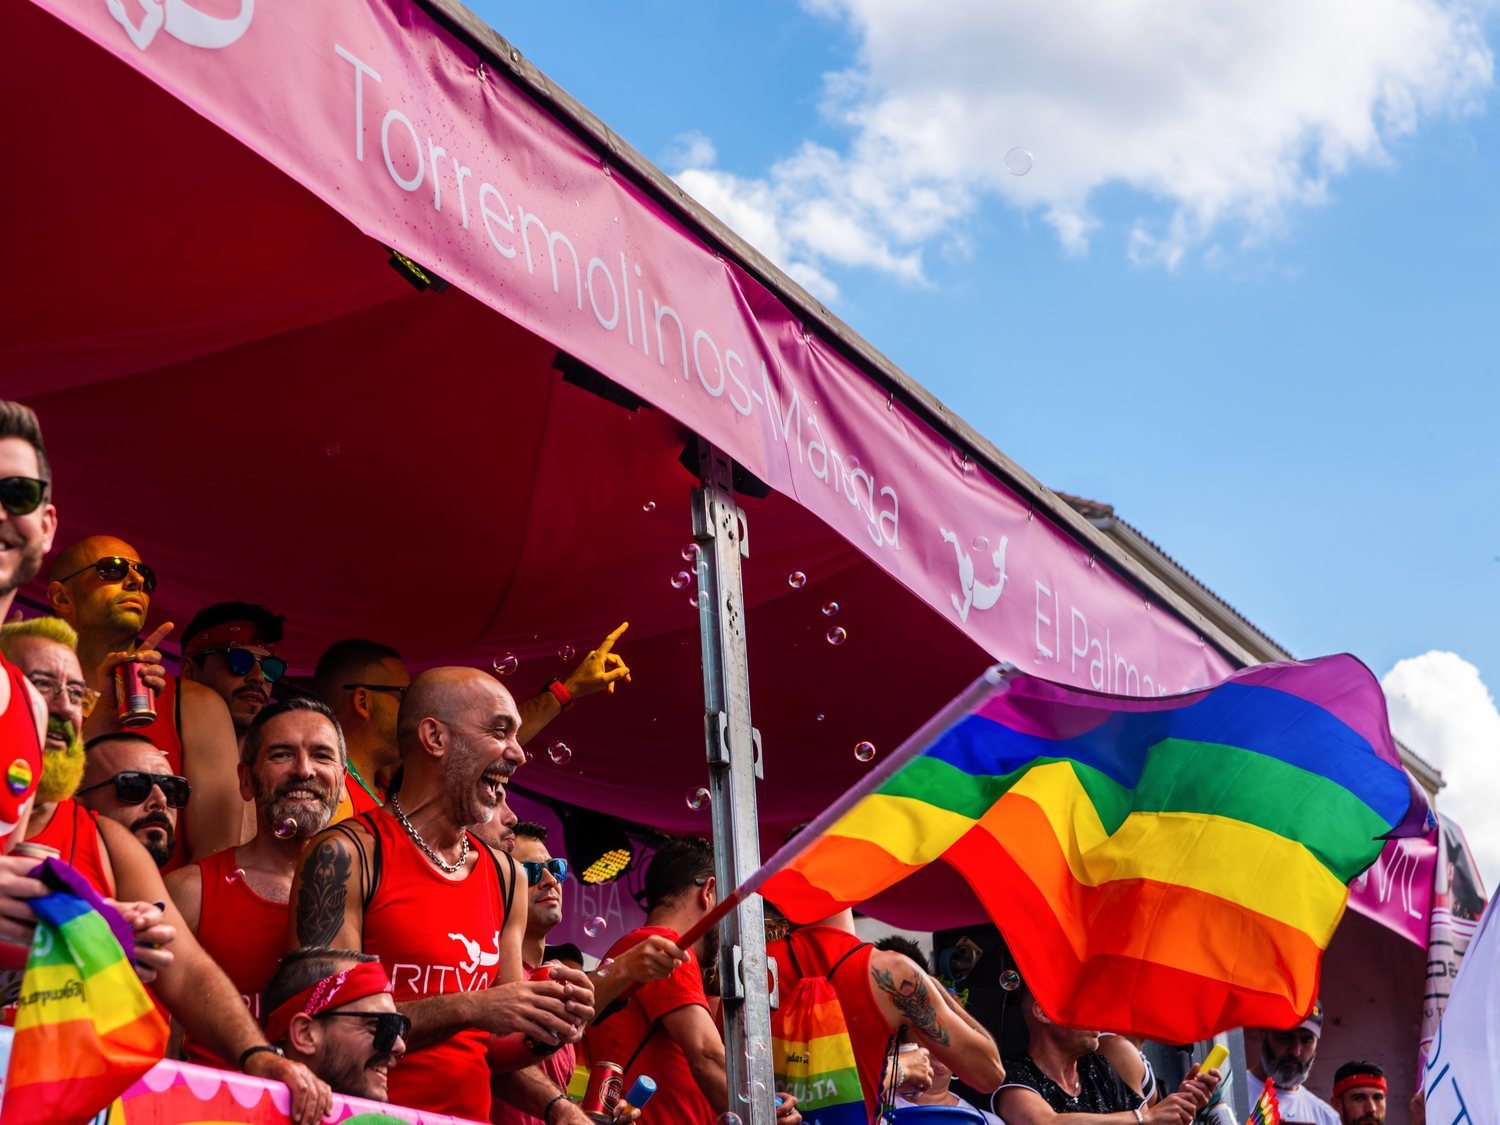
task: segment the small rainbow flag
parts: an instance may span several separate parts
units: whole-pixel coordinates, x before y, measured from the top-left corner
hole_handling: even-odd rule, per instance
[[[1245,1125],[1281,1125],[1282,1119],[1280,1115],[1278,1096],[1272,1080],[1268,1077]]]
[[[163,1057],[169,1031],[131,966],[134,944],[130,928],[70,866],[50,858],[34,874],[55,890],[30,903],[39,920],[21,985],[5,1095],[0,1108],[0,1125],[80,1122],[95,1115]]]
[[[1244,669],[1213,688],[1159,698],[1108,696],[1057,685],[1008,668],[988,672],[995,684],[951,717],[932,721],[880,770],[816,821],[784,868],[773,857],[755,888],[794,922],[814,922],[867,899],[938,858],[962,874],[1004,936],[1033,993],[1050,1016],[1066,1025],[1138,1034],[1164,1042],[1192,1042],[1236,1026],[1294,1026],[1314,1005],[1322,955],[1345,909],[1349,881],[1375,861],[1387,836],[1421,834],[1431,811],[1405,772],[1390,734],[1382,691],[1370,671],[1350,656]]]

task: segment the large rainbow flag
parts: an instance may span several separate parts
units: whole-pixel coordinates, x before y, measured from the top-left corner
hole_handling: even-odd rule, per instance
[[[117,911],[105,904],[73,869],[55,859],[47,859],[37,875],[55,891],[31,902],[38,924],[21,985],[9,1070],[0,1111],[0,1125],[80,1122],[98,1113],[163,1057],[169,1032],[135,973],[130,958],[134,948],[132,934]]]
[[[869,898],[937,859],[960,871],[1002,933],[1034,995],[1052,1018],[1069,1025],[1138,1034],[1166,1042],[1191,1042],[1237,1026],[1292,1027],[1314,1006],[1322,955],[1344,911],[1348,882],[1375,861],[1387,836],[1421,834],[1430,814],[1426,799],[1404,771],[1388,727],[1382,690],[1369,670],[1351,656],[1336,656],[1308,662],[1250,667],[1212,688],[1161,698],[1106,696],[1051,683],[1008,668],[989,673],[998,682],[941,731],[931,723],[860,787],[812,825],[810,845],[755,887],[794,922],[813,922]]]

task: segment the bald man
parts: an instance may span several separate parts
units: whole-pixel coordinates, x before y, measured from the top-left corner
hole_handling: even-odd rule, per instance
[[[253,826],[253,808],[244,801],[239,791],[237,741],[230,713],[222,698],[209,687],[166,674],[155,647],[172,627],[164,624],[137,648],[157,581],[155,572],[129,543],[109,535],[91,536],[63,550],[54,562],[48,596],[55,610],[78,633],[78,655],[86,676],[101,694],[84,730],[92,738],[121,728],[113,672],[116,666],[133,660],[144,664],[143,675],[156,690],[156,721],[132,730],[149,738],[165,753],[170,773],[186,777],[194,794],[190,808],[184,810],[175,848],[164,871],[243,842]]]
[[[396,724],[402,771],[400,787],[383,806],[337,824],[310,843],[292,890],[291,949],[320,946],[373,953],[390,967],[395,1000],[412,1022],[406,1058],[390,1075],[390,1098],[394,1103],[475,1120],[490,1119],[488,1041],[491,1034],[529,1036],[538,1046],[534,1058],[565,1041],[576,1041],[593,1015],[591,982],[579,971],[561,968],[550,981],[526,981],[521,954],[529,899],[524,886],[517,893],[517,864],[478,839],[469,829],[488,824],[503,806],[504,784],[525,759],[517,738],[523,721],[515,701],[494,676],[469,668],[437,668],[418,675],[404,694]],[[533,1064],[516,1073],[527,1076],[514,1095],[518,1107],[556,1125],[588,1121]]]

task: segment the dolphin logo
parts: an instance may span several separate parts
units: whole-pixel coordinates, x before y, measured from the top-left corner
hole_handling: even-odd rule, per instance
[[[498,939],[500,934],[496,931],[494,935],[494,953],[481,952],[480,942],[458,933],[448,933],[448,937],[464,946],[469,958],[468,962],[460,962],[459,967],[466,973],[473,973],[479,966],[487,967],[497,965],[500,958]]]
[[[211,16],[193,7],[189,0],[139,0],[140,22],[134,22],[126,12],[126,0],[105,0],[106,7],[112,17],[121,24],[136,47],[141,50],[147,49],[159,31],[164,30],[171,36],[190,46],[213,49],[227,47],[243,36],[252,20],[255,0],[240,0],[240,11],[232,17]]]
[[[961,620],[966,622],[971,609],[983,611],[991,609],[1001,597],[1007,580],[1006,559],[1008,537],[1001,538],[997,549],[990,554],[990,560],[998,572],[996,580],[989,584],[976,582],[974,560],[961,544],[956,534],[940,527],[941,538],[953,546],[957,562],[961,588],[963,592],[962,600],[956,595],[950,595],[950,599]]]

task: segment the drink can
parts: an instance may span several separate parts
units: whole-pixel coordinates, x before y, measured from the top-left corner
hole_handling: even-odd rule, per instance
[[[613,1120],[614,1110],[622,1095],[624,1072],[619,1063],[600,1061],[593,1063],[586,1093],[579,1107],[595,1122],[609,1122]]]
[[[155,693],[142,679],[143,665],[135,660],[115,666],[114,672],[116,689],[120,709],[119,714],[121,725],[128,728],[150,725],[158,718],[155,703]]]
[[[546,1043],[538,1041],[528,1035],[524,1037],[524,1044],[531,1052],[539,1057],[546,1057],[556,1052],[562,1046],[562,1042],[554,1043]],[[556,962],[548,962],[535,970],[530,977],[530,981],[543,981],[553,979],[553,968]]]

